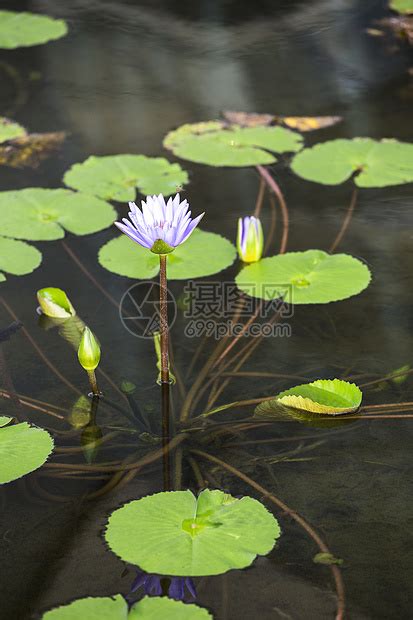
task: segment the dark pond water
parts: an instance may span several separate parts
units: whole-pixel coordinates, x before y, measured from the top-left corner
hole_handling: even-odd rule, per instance
[[[413,86],[408,76],[408,49],[396,48],[392,39],[368,36],[366,29],[387,12],[382,1],[368,0],[224,2],[142,2],[101,0],[2,2],[10,8],[36,11],[67,19],[71,33],[54,44],[0,54],[1,72],[0,113],[17,119],[33,131],[64,130],[70,134],[61,152],[36,170],[1,169],[0,188],[59,187],[64,170],[91,154],[140,153],[165,156],[161,143],[166,131],[181,124],[215,118],[224,109],[303,115],[343,115],[344,123],[305,137],[308,143],[340,136],[393,137],[412,142]],[[411,527],[409,500],[411,427],[409,419],[379,417],[320,427],[292,421],[225,435],[210,442],[200,432],[184,447],[182,487],[199,488],[189,457],[189,447],[199,447],[237,467],[287,503],[313,526],[342,564],[349,618],[408,618],[411,614],[411,576],[408,552]],[[339,249],[365,260],[374,274],[371,286],[358,297],[325,306],[299,307],[291,321],[291,338],[265,339],[241,370],[257,374],[231,378],[217,404],[274,394],[302,380],[258,376],[259,372],[314,378],[352,376],[362,385],[412,361],[413,251],[412,184],[385,189],[360,191],[355,214]],[[60,241],[37,244],[44,256],[42,267],[26,278],[9,278],[1,287],[0,325],[9,324],[14,313],[26,327],[1,347],[5,358],[1,388],[61,407],[62,420],[3,399],[2,413],[11,413],[54,431],[59,449],[52,462],[85,463],[78,432],[64,420],[80,392],[87,392],[86,379],[70,346],[53,330],[43,330],[37,321],[35,291],[43,286],[59,286],[67,291],[79,314],[100,337],[103,354],[101,367],[117,388],[124,378],[138,385],[134,397],[144,411],[158,419],[160,408],[153,344],[128,334],[119,318],[117,304],[132,282],[101,269],[97,261],[97,250],[116,233],[111,230],[83,238],[66,236],[66,244],[113,300],[114,304],[86,277]],[[116,485],[108,474],[58,478],[54,469],[44,469],[2,489],[1,535],[2,619],[27,619],[52,606],[85,596],[128,592],[133,575],[105,547],[99,536],[108,514],[123,501],[163,489],[162,463],[157,461]],[[330,568],[312,563],[318,547],[289,516],[276,511],[283,533],[274,551],[247,570],[197,580],[199,604],[209,607],[218,620],[237,618],[333,619],[336,605]],[[287,199],[291,218],[288,250],[328,249],[341,225],[353,191],[351,182],[332,188],[300,181],[282,162],[273,169]],[[234,238],[237,217],[252,213],[259,181],[254,170],[220,170],[182,162],[191,175],[186,194],[196,213],[206,210],[204,228]],[[97,415],[104,436],[114,432],[96,456],[96,463],[134,461],[155,448],[114,427],[133,430],[131,421],[104,404]],[[180,314],[172,330],[174,358],[187,392],[216,343],[184,336],[185,321]],[[201,476],[234,494],[260,495],[234,476],[200,459]],[[409,377],[401,386],[365,387],[365,403],[412,401],[413,380]],[[108,400],[128,410],[126,399],[103,377],[99,379]],[[252,414],[254,406],[217,415],[217,420],[235,420]],[[173,412],[177,418],[183,402],[177,387],[173,387]],[[238,268],[234,267],[211,279],[230,282]],[[63,383],[42,360],[43,354],[70,385]],[[182,294],[183,282],[170,286],[175,296]],[[194,412],[200,414],[208,403],[204,395]],[[201,343],[199,359],[191,371],[191,359]],[[276,245],[282,228],[278,222]]]

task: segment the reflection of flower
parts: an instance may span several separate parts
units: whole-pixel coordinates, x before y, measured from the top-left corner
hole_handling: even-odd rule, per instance
[[[196,589],[193,580],[189,577],[163,577],[159,575],[148,574],[138,570],[136,577],[132,583],[130,593],[131,594],[135,592],[142,586],[146,595],[160,596],[163,592],[162,581],[169,582],[168,589],[168,596],[176,600],[184,600],[187,589],[192,599],[196,599]]]
[[[158,254],[167,254],[187,239],[200,221],[204,213],[192,220],[188,202],[185,198],[181,203],[179,194],[165,202],[163,194],[148,196],[146,202],[142,201],[142,211],[138,208],[134,202],[129,203],[130,210],[129,215],[130,220],[123,218],[123,223],[115,222],[117,227],[134,241]]]

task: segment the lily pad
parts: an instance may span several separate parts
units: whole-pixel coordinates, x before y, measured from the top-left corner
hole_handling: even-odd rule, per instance
[[[399,13],[404,14],[413,14],[413,0],[391,0],[390,4],[390,8]]]
[[[45,463],[53,448],[53,439],[46,430],[34,426],[30,426],[27,422],[5,426],[1,424],[0,433],[0,484],[4,484],[19,478],[35,470]]]
[[[342,183],[355,174],[354,181],[358,187],[383,187],[413,182],[413,144],[400,142],[393,139],[385,139],[378,141],[368,138],[355,138],[351,139],[340,139],[318,144],[310,148],[305,149],[294,157],[291,166],[293,171],[304,179],[328,185],[334,185]]]
[[[68,29],[65,21],[47,16],[25,12],[19,12],[0,10],[0,48],[7,49],[12,49],[20,47],[27,47],[45,43],[49,41],[58,39],[66,35]]]
[[[166,135],[163,145],[177,156],[184,159],[213,166],[226,166],[239,167],[271,164],[277,161],[273,153],[296,152],[302,148],[302,137],[297,133],[281,127],[264,126],[250,127],[243,127],[235,125],[228,126],[225,122],[211,121],[202,123],[186,124]]]
[[[303,411],[319,414],[335,415],[353,412],[359,408],[362,398],[362,392],[354,383],[350,383],[339,379],[331,380],[317,380],[307,384],[303,384],[289,389],[280,393],[272,400],[266,401],[260,404],[256,409],[256,415],[268,414],[273,409],[277,410],[280,404],[284,406]]]
[[[8,416],[0,416],[0,428],[8,424],[14,418],[12,418]]]
[[[166,196],[177,192],[181,186],[188,182],[188,174],[176,163],[171,163],[163,158],[147,157],[143,155],[117,155],[113,156],[92,156],[81,163],[74,164],[64,175],[64,182],[67,186],[108,200],[112,199],[123,202],[135,200],[137,190],[146,195],[162,193]]]
[[[25,128],[9,119],[4,117],[0,117],[0,143],[1,143],[20,137],[25,136],[26,132]]]
[[[41,264],[42,258],[42,254],[34,247],[22,241],[0,237],[0,269],[12,275],[25,275],[32,272]],[[0,270],[0,282],[6,279],[3,273]]]
[[[124,561],[140,566],[145,572],[182,576],[196,576],[222,574],[232,569],[248,567],[257,556],[269,553],[280,534],[278,523],[260,502],[250,497],[237,499],[219,490],[204,490],[197,499],[190,490],[185,491],[163,492],[127,503],[110,516],[105,536],[110,549]]]
[[[205,620],[212,619],[212,615],[205,609],[193,604],[188,604],[165,597],[146,597],[134,604],[129,612],[127,601],[119,594],[112,597],[89,597],[75,600],[67,605],[58,607],[47,612],[42,616],[42,620],[158,620],[162,619],[175,620]]]
[[[93,233],[109,227],[116,218],[116,212],[110,204],[93,196],[64,189],[27,188],[27,189],[0,192],[0,204],[1,234],[8,237],[31,240],[53,240],[63,238],[65,234],[65,230],[76,235],[84,235]]]
[[[302,252],[292,252],[264,259],[243,268],[236,277],[236,285],[249,296],[268,300],[282,298],[289,304],[309,304],[326,303],[342,300],[357,294],[367,287],[371,278],[370,270],[359,260],[347,254],[336,254],[332,255],[320,250],[309,250]]]
[[[236,258],[236,250],[233,244],[225,238],[217,234],[196,229],[185,242],[168,255],[167,264],[167,274],[169,280],[177,280],[201,277],[211,275],[219,272],[230,266]],[[99,251],[98,260],[103,267],[114,273],[131,278],[148,279],[155,277],[159,271],[159,257],[131,240],[125,234],[106,243]]]

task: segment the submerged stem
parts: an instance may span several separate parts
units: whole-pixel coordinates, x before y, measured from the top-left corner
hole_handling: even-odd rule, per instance
[[[293,510],[281,500],[258,483],[236,468],[222,460],[201,450],[193,449],[191,452],[225,469],[249,485],[274,504],[289,516],[305,530],[318,546],[321,552],[331,554],[330,550],[318,534],[306,520]],[[337,605],[336,620],[343,620],[345,609],[345,596],[344,585],[340,569],[335,565],[329,566],[335,582],[337,597]]]
[[[356,187],[355,187],[352,194],[351,200],[341,227],[335,239],[329,249],[329,252],[332,253],[334,252],[342,240],[346,231],[349,226],[356,205],[358,192]]]
[[[160,329],[161,351],[161,383],[169,384],[169,354],[168,350],[169,344],[169,334],[167,308],[167,276],[166,272],[167,256],[162,254],[159,255],[160,263]]]
[[[285,253],[287,246],[289,227],[289,218],[288,211],[285,199],[281,190],[278,184],[265,167],[258,165],[256,168],[261,176],[268,186],[276,196],[280,206],[282,216],[283,224],[283,230],[280,248],[279,253],[281,254]]]

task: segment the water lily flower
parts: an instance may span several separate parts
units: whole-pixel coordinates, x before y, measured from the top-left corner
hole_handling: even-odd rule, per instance
[[[204,214],[203,213],[192,220],[188,202],[185,198],[181,203],[179,194],[165,202],[164,196],[161,194],[147,197],[145,201],[140,202],[142,206],[140,210],[134,202],[129,202],[129,219],[123,218],[122,222],[115,222],[115,225],[135,242],[157,254],[167,254],[171,252],[179,245],[186,241],[200,221]]]
[[[141,571],[137,571],[137,575],[131,586],[130,594],[135,593],[139,588],[143,587],[145,595],[159,596],[163,593],[162,582],[164,580],[169,580],[170,582],[168,588],[168,597],[177,600],[185,600],[186,589],[193,599],[196,599],[196,589],[193,580],[189,577],[163,577],[159,575],[149,574]]]
[[[239,256],[243,262],[248,263],[259,261],[262,255],[264,239],[262,226],[259,218],[253,216],[249,217],[239,218],[238,223],[237,246]]]

